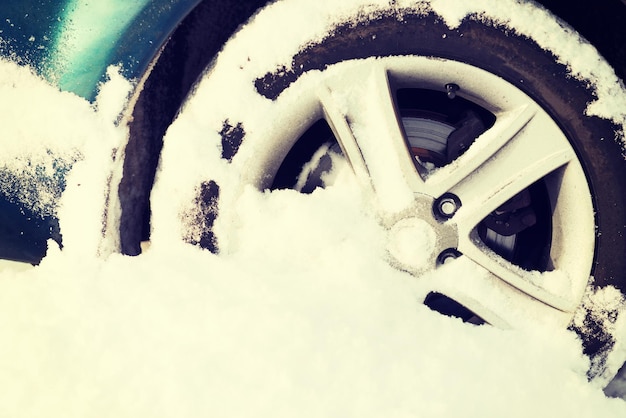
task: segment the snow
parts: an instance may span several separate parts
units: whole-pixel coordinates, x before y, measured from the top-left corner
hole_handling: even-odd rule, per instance
[[[60,213],[63,229],[86,227],[68,234],[63,252],[52,246],[40,266],[21,272],[3,272],[0,282],[0,416],[22,417],[225,416],[383,416],[482,417],[488,416],[621,417],[626,413],[626,401],[608,398],[585,378],[588,363],[574,334],[548,326],[519,330],[503,330],[486,326],[477,327],[434,313],[417,301],[418,285],[413,277],[390,267],[384,260],[380,225],[360,208],[359,189],[345,170],[335,173],[334,185],[307,196],[291,191],[264,193],[247,188],[239,204],[242,234],[236,251],[219,257],[175,241],[157,243],[139,257],[98,256],[85,236],[101,216],[91,199],[103,193],[102,165],[110,162],[110,154],[88,152],[72,174]],[[2,80],[23,77],[15,88],[40,106],[9,123],[25,137],[32,137],[42,126],[29,123],[27,118],[37,118],[59,137],[70,136],[74,129],[100,133],[106,120],[110,121],[101,142],[113,148],[124,130],[94,110],[77,120],[73,106],[60,107],[67,95],[54,92],[32,76],[24,78],[20,68],[4,64]],[[446,276],[453,278],[469,274],[466,266],[448,263]],[[126,97],[127,89],[121,82],[117,97]],[[64,109],[52,122],[49,114]]]
[[[2,345],[1,409],[4,416],[112,416],[361,416],[542,416],[621,417],[626,407],[623,401],[605,398],[601,391],[588,384],[584,376],[587,365],[572,334],[561,332],[524,333],[471,326],[437,315],[416,303],[411,294],[411,280],[377,262],[354,256],[354,243],[335,250],[337,256],[361,261],[338,266],[334,258],[325,257],[306,267],[265,252],[262,264],[246,255],[223,259],[189,247],[149,252],[137,258],[113,256],[105,261],[75,259],[56,252],[34,271],[3,278],[1,331],[3,339],[12,343]]]
[[[114,159],[126,133],[116,119],[126,100],[130,85],[112,70],[95,106],[69,94],[56,91],[22,67],[0,61],[0,81],[4,139],[3,164],[47,163],[41,151],[49,149],[74,163],[59,205],[49,203],[59,216],[64,236],[63,251],[51,241],[48,255],[37,268],[2,272],[0,283],[0,417],[172,417],[224,416],[231,417],[331,416],[524,417],[626,417],[626,401],[607,397],[596,382],[587,382],[588,361],[575,334],[546,321],[514,330],[472,325],[434,313],[421,303],[426,283],[441,281],[443,287],[470,286],[484,272],[457,259],[422,280],[391,267],[386,260],[385,232],[372,213],[363,209],[365,198],[346,165],[338,164],[328,178],[329,187],[305,195],[292,191],[262,192],[251,186],[239,190],[230,225],[221,225],[222,230],[238,230],[219,257],[180,242],[179,206],[194,192],[184,187],[203,177],[206,161],[217,160],[214,173],[225,185],[243,180],[229,178],[229,164],[220,159],[220,150],[209,141],[189,156],[182,147],[169,146],[154,199],[158,203],[152,247],[136,258],[109,252],[114,243],[102,242],[101,231],[110,174],[118,168]],[[177,123],[167,137],[193,146],[196,137],[220,131],[221,125],[208,126],[201,90],[196,100],[183,110],[187,124]],[[612,310],[617,296],[608,291],[587,296]],[[228,110],[241,103],[241,96],[231,95],[218,106]],[[271,121],[252,120],[246,132],[263,131]],[[626,355],[625,343],[619,340],[612,368]],[[26,157],[9,137],[31,142]],[[626,335],[626,320],[623,316],[614,324],[616,335]],[[260,113],[272,103],[251,100],[249,106]],[[329,23],[316,13],[302,13],[313,22]]]

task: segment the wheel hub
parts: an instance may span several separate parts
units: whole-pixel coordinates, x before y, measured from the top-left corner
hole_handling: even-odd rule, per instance
[[[387,249],[392,263],[397,267],[415,274],[434,268],[440,261],[442,254],[452,251],[456,251],[458,244],[458,230],[453,222],[442,220],[434,213],[439,202],[431,197],[419,194],[412,209],[389,222]]]

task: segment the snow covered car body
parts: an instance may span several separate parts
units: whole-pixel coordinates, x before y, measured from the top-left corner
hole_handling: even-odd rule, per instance
[[[100,84],[105,80],[107,67],[118,64],[127,78],[136,79],[144,73],[161,46],[184,17],[198,4],[199,0],[166,1],[151,1],[145,0],[130,2],[116,0],[101,2],[27,0],[22,2],[6,2],[0,5],[0,55],[23,65],[27,65],[61,89],[71,92],[90,100],[94,100]],[[61,239],[58,223],[52,213],[34,213],[32,209],[7,194],[0,203],[3,207],[3,230],[0,248],[0,258],[19,262],[38,263],[46,252],[46,241],[51,238],[60,243]],[[62,188],[65,169],[60,169],[54,188]]]
[[[238,1],[220,0],[139,0],[131,3],[118,0],[91,2],[76,0],[61,2],[34,0],[0,5],[3,55],[33,67],[42,75],[63,89],[93,101],[109,65],[119,66],[123,75],[136,81],[137,88],[126,115],[130,134],[123,161],[123,174],[116,195],[122,208],[121,218],[109,224],[117,226],[121,253],[135,255],[141,251],[140,243],[150,238],[151,209],[149,199],[166,132],[200,76],[211,66],[216,55],[228,40],[246,20],[265,5],[265,0]],[[390,50],[390,45],[403,44],[395,38],[385,44],[373,44],[383,30],[405,18],[393,20],[383,13],[378,20],[358,21],[357,27],[366,27],[362,32],[347,24],[327,39],[335,42],[339,32],[358,46],[308,39],[304,49],[292,60],[304,68],[303,72],[323,70],[339,62],[365,57],[409,54],[441,57],[475,64],[484,58],[487,70],[510,80],[516,73],[499,72],[498,66],[519,65],[520,57],[512,57],[513,65],[500,56],[489,63],[490,47],[469,57],[460,53],[462,42],[447,51],[439,39],[450,39],[455,27],[443,28],[440,18],[424,19],[426,31],[437,35],[427,39],[432,48]],[[624,16],[626,7],[619,1],[613,0],[583,16],[585,2],[542,1],[594,43],[609,60],[620,76],[624,77],[625,65],[623,43],[624,35],[618,23],[607,29],[599,23]],[[187,240],[215,252],[219,246],[210,228],[218,215],[215,209],[219,195],[219,183],[209,179],[198,187],[198,205],[203,231]],[[26,255],[7,254],[2,257],[36,263],[45,253],[45,242],[48,238],[61,239],[54,217],[47,217],[31,226],[33,239],[21,244],[25,252],[35,245],[40,250]],[[255,80],[257,91],[267,99],[276,100],[303,74],[279,69]],[[224,159],[230,162],[237,153],[245,134],[246,125],[225,118],[220,133]],[[602,260],[597,256],[591,260],[599,285],[612,285],[625,290],[624,275],[619,264]],[[452,218],[462,206],[453,193],[435,195],[436,225]],[[623,227],[624,205],[619,190],[607,193],[605,207],[611,202],[616,208],[600,211],[607,225]],[[615,237],[604,227],[601,242],[587,242],[601,254],[611,247],[610,257],[624,251],[623,229],[614,231]],[[528,92],[561,125],[568,125],[559,119],[557,105],[542,97],[541,89],[529,88]],[[503,228],[497,238],[489,241],[482,232],[471,237],[476,241],[486,241],[490,250],[503,253],[518,249],[499,246],[508,232]],[[467,105],[464,110],[486,115],[469,121],[483,125],[493,123],[488,113],[496,114],[496,107]],[[453,238],[449,248],[441,248],[436,258],[441,262],[458,256],[457,243]],[[591,352],[603,351],[606,341],[602,335],[587,336]],[[545,292],[520,284],[512,277],[513,286],[541,301]],[[419,109],[419,117],[411,107],[402,117],[407,131],[411,118],[419,120],[432,109]],[[524,222],[516,211],[528,208],[522,197],[509,212],[516,213],[515,221]],[[458,85],[451,82],[443,92],[454,98]],[[549,299],[550,306],[558,305],[557,309],[570,310],[556,298]],[[607,166],[613,167],[616,174],[623,170],[623,163],[612,161]],[[483,229],[502,221],[495,217],[481,223]],[[591,144],[574,149],[579,154],[590,154]],[[407,20],[419,21],[424,15],[407,13]],[[422,147],[420,156],[432,155],[435,150]],[[566,79],[565,70],[559,69],[553,77]],[[480,28],[472,32],[476,36],[490,38]],[[545,265],[537,269],[534,261],[529,263],[529,269],[551,270]],[[543,65],[525,70],[528,74],[548,67]],[[327,52],[332,48],[345,55],[334,56]],[[280,187],[276,181],[257,187]],[[495,25],[496,38],[506,31]],[[436,307],[439,294],[435,294],[431,304]],[[595,164],[583,161],[584,170]],[[9,248],[14,248],[16,243],[6,239]],[[440,310],[454,309],[444,303]],[[593,202],[602,207],[602,198]],[[389,2],[388,8],[396,7],[394,2]],[[15,217],[24,209],[18,207]],[[456,234],[446,230],[443,235]],[[551,230],[544,240],[550,240]],[[366,45],[370,35],[372,44]],[[443,29],[452,31],[439,34]],[[517,266],[527,265],[514,261]]]

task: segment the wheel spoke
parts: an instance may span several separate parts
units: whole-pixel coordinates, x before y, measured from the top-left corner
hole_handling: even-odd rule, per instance
[[[391,214],[406,210],[414,201],[414,192],[422,182],[414,168],[396,112],[389,86],[386,69],[381,66],[370,63],[350,73],[350,79],[331,79],[318,93],[324,116],[329,124],[362,187],[376,197],[377,204],[383,213]]]
[[[322,105],[325,117],[341,147],[343,154],[347,159],[362,187],[370,192],[373,187],[367,165],[364,160],[362,152],[349,125],[345,115],[341,110],[339,105],[328,88],[322,88],[318,94]]]
[[[495,274],[466,256],[462,256],[449,265],[443,266],[440,270],[424,279],[431,283],[425,283],[430,290],[446,295],[461,304],[490,324],[500,328],[518,328],[534,321],[541,321],[545,323],[553,323],[559,326],[566,326],[570,320],[570,314],[560,309],[553,309],[552,305],[541,299],[542,293],[538,291],[529,298],[526,293],[504,281]],[[569,305],[569,301],[560,306]]]
[[[454,184],[447,190],[459,197],[463,206],[456,215],[454,221],[458,227],[460,235],[469,235],[480,221],[507,201],[537,181],[576,158],[573,150],[564,136],[546,115],[537,114],[527,106],[507,115],[490,130],[477,140],[475,152],[471,147],[467,154],[459,158],[450,170],[452,179],[438,182],[447,186]]]
[[[576,309],[578,302],[571,285],[570,279],[567,273],[562,270],[541,273],[534,271],[530,272],[512,264],[498,256],[488,248],[477,238],[472,239],[468,237],[459,241],[459,249],[465,257],[469,259],[489,272],[493,277],[503,281],[524,293],[545,304],[564,312],[572,312]]]
[[[428,193],[434,196],[439,196],[454,187],[491,158],[504,146],[523,130],[534,117],[536,113],[535,107],[529,104],[524,104],[516,108],[500,114],[494,126],[478,138],[473,146],[460,158],[447,166],[439,170],[429,177],[426,184]]]

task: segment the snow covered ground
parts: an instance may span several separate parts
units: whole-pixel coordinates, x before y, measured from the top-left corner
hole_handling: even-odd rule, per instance
[[[221,257],[175,242],[156,244],[139,257],[98,255],[101,213],[111,152],[124,133],[111,122],[126,84],[117,78],[105,88],[96,112],[82,99],[59,93],[20,68],[2,62],[0,69],[2,127],[23,140],[62,144],[55,153],[72,156],[80,148],[83,161],[76,164],[58,210],[65,235],[63,252],[50,243],[49,253],[40,266],[22,271],[9,268],[0,275],[0,417],[237,417],[326,416],[529,417],[626,417],[626,401],[608,397],[586,378],[588,363],[574,334],[547,326],[512,331],[471,325],[434,313],[417,301],[417,279],[391,268],[383,259],[377,222],[360,209],[358,190],[347,176],[339,177],[334,186],[307,196],[288,191],[265,193],[248,191],[241,208],[242,234],[238,251]],[[469,273],[460,261],[446,265],[445,275],[460,278]],[[17,148],[11,161],[24,161]]]

